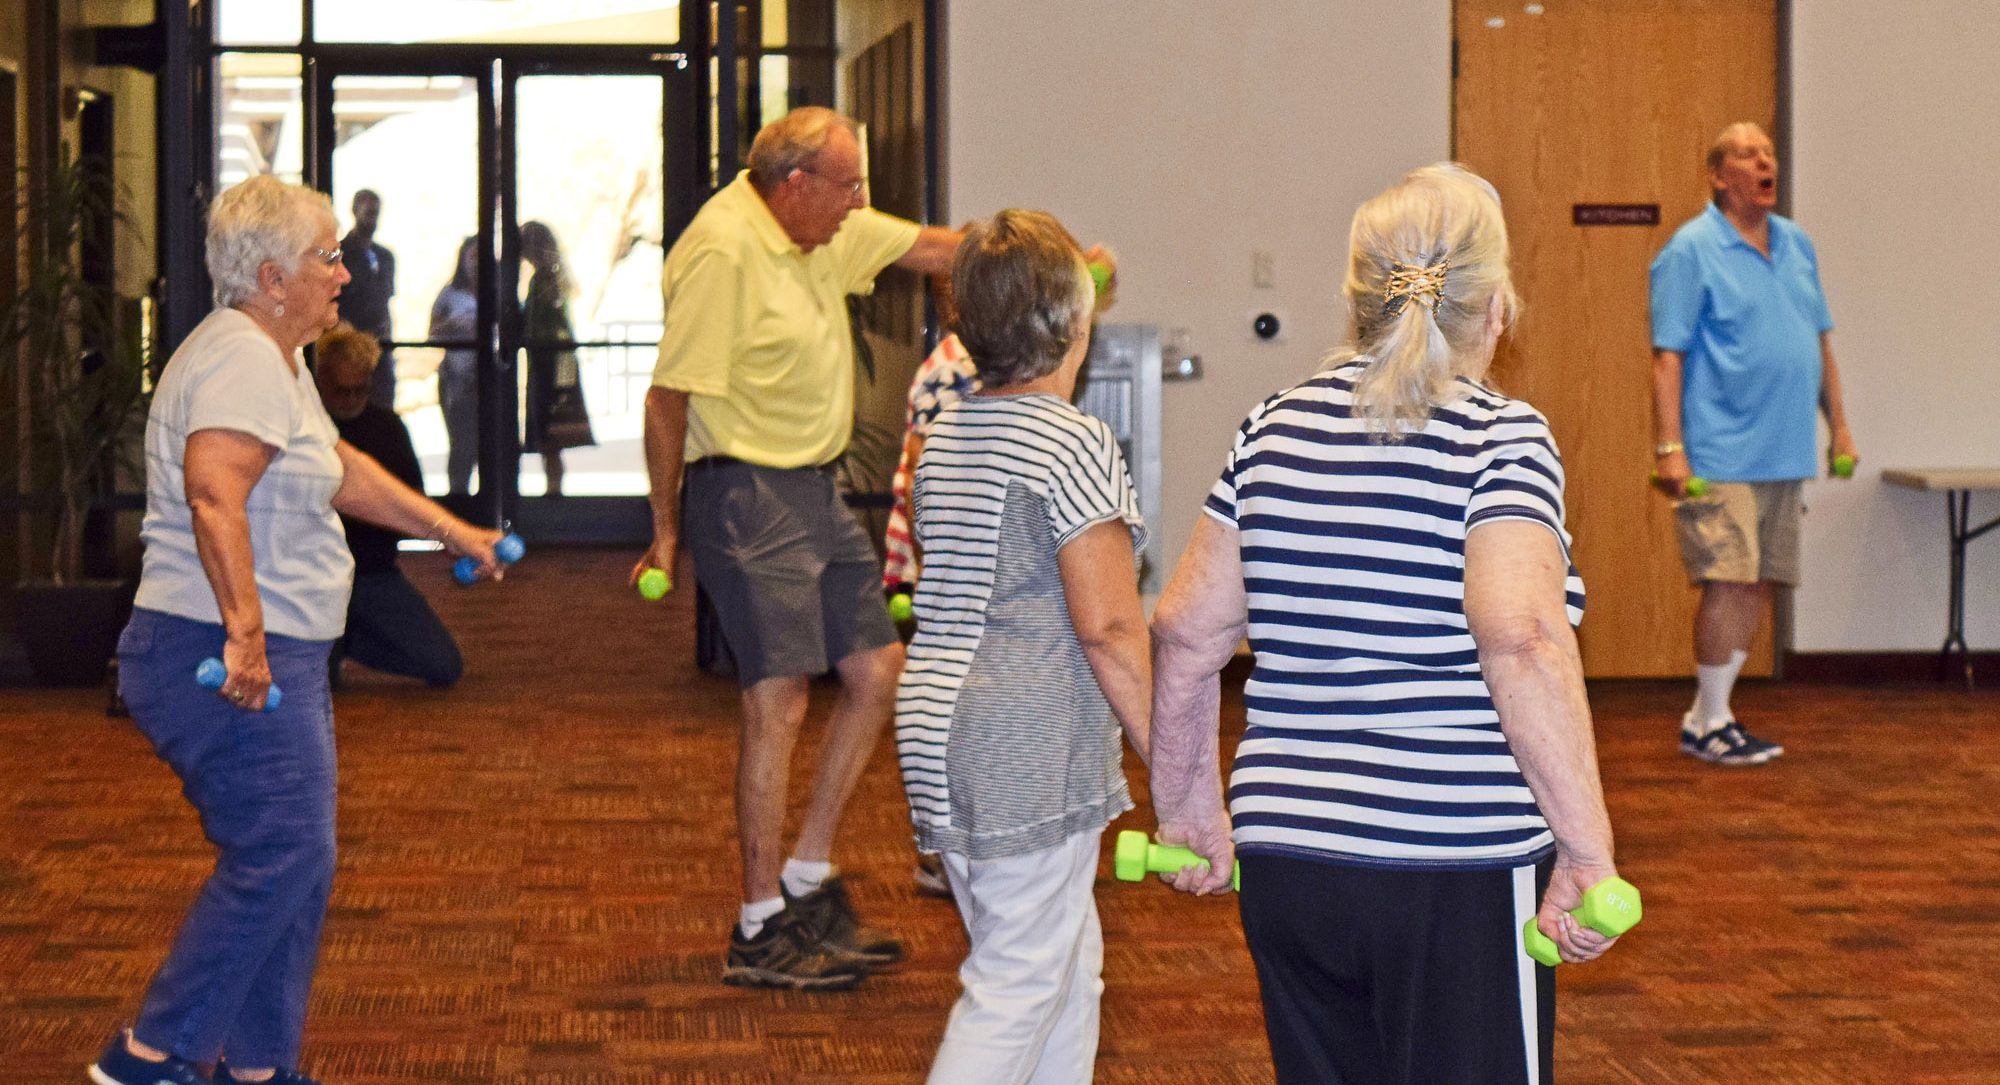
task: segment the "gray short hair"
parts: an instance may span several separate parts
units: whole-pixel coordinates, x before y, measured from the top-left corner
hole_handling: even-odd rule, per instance
[[[1747,130],[1770,138],[1761,125],[1753,121],[1737,121],[1728,125],[1720,132],[1712,143],[1705,157],[1707,170],[1711,175],[1720,169],[1727,157],[1730,147]],[[1711,189],[1712,202],[1720,203],[1721,191]]]
[[[302,255],[314,246],[315,236],[325,226],[335,221],[331,201],[325,194],[266,175],[251,177],[217,196],[209,208],[205,249],[206,266],[212,282],[216,305],[234,307],[254,296],[258,289],[258,273],[264,262],[274,263],[288,274],[295,273]]]
[[[984,386],[999,387],[1028,382],[1058,369],[1094,306],[1094,284],[1077,243],[1055,218],[1043,212],[1010,208],[970,227],[952,262],[952,282],[958,313],[958,333]]]
[[[781,184],[793,171],[806,168],[824,148],[833,130],[840,127],[858,138],[858,129],[854,121],[830,109],[818,106],[804,106],[793,110],[762,128],[754,138],[749,156],[749,166],[753,181],[763,188]]]

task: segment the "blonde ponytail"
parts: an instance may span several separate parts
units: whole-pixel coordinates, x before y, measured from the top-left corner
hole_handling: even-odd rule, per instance
[[[1487,182],[1457,164],[1443,163],[1412,171],[1402,183],[1364,204],[1354,217],[1346,292],[1350,305],[1350,343],[1332,359],[1365,362],[1355,395],[1358,411],[1392,442],[1424,426],[1436,408],[1456,398],[1459,377],[1482,378],[1491,358],[1487,319],[1494,297],[1501,298],[1503,320],[1511,320],[1517,305],[1508,268],[1508,244],[1497,195]]]

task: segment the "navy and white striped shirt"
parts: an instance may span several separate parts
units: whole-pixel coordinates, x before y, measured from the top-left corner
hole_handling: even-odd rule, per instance
[[[914,604],[918,625],[898,688],[896,743],[919,848],[989,859],[1046,849],[1081,831],[1097,831],[1132,805],[1121,769],[1120,733],[1072,627],[1056,559],[1060,549],[1098,522],[1120,519],[1133,530],[1135,559],[1145,540],[1136,494],[1110,427],[1054,395],[969,396],[940,413],[925,444],[914,482],[915,527],[925,558]]]
[[[1255,664],[1245,690],[1248,726],[1231,771],[1230,802],[1236,844],[1241,850],[1370,865],[1488,866],[1521,864],[1547,854],[1554,842],[1501,731],[1463,609],[1465,538],[1478,523],[1509,519],[1541,522],[1569,548],[1564,522],[1562,465],[1545,420],[1534,408],[1470,381],[1421,428],[1389,443],[1352,407],[1359,362],[1331,368],[1258,406],[1243,425],[1204,511],[1238,530]],[[1581,621],[1585,591],[1573,564],[1566,585],[1570,620]]]

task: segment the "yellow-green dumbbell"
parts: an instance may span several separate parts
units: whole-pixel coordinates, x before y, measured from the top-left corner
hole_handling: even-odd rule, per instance
[[[671,591],[672,585],[671,577],[664,570],[657,568],[647,568],[638,578],[637,589],[640,596],[648,601],[658,601]]]
[[[1093,282],[1095,296],[1102,297],[1109,285],[1112,274],[1111,270],[1107,265],[1097,262],[1092,262],[1087,266]]]
[[[1639,890],[1621,877],[1612,876],[1599,882],[1586,891],[1580,905],[1570,912],[1582,925],[1609,937],[1616,937],[1628,931],[1639,922],[1643,914]],[[1523,926],[1523,945],[1529,956],[1540,963],[1553,967],[1562,962],[1556,943],[1541,932],[1534,918],[1530,918]]]
[[[1118,880],[1140,882],[1148,873],[1173,873],[1192,866],[1208,868],[1208,861],[1185,847],[1158,844],[1150,841],[1145,833],[1133,829],[1119,832],[1114,851],[1114,874]],[[1240,891],[1240,862],[1232,870],[1231,887]]]
[[[1687,498],[1700,498],[1706,496],[1710,489],[1710,483],[1705,478],[1698,476],[1692,476],[1685,481],[1684,494]],[[1656,484],[1660,481],[1660,477],[1657,473],[1649,474],[1649,482]]]

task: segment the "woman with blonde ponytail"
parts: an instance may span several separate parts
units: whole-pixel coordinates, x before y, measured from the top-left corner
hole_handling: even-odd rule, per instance
[[[1347,285],[1352,335],[1316,376],[1263,402],[1244,423],[1155,617],[1152,795],[1162,842],[1186,845],[1210,861],[1168,879],[1194,894],[1226,891],[1239,861],[1243,926],[1259,977],[1278,1082],[1528,1084],[1552,1075],[1554,974],[1522,952],[1522,926],[1532,920],[1569,962],[1593,960],[1614,942],[1570,917],[1586,889],[1616,874],[1573,627],[1585,600],[1564,526],[1562,465],[1544,418],[1482,382],[1499,337],[1516,310],[1500,198],[1486,181],[1454,163],[1419,168],[1355,213]],[[1219,671],[1247,635],[1256,661],[1243,693],[1249,725],[1235,756],[1225,810],[1218,763]]]

